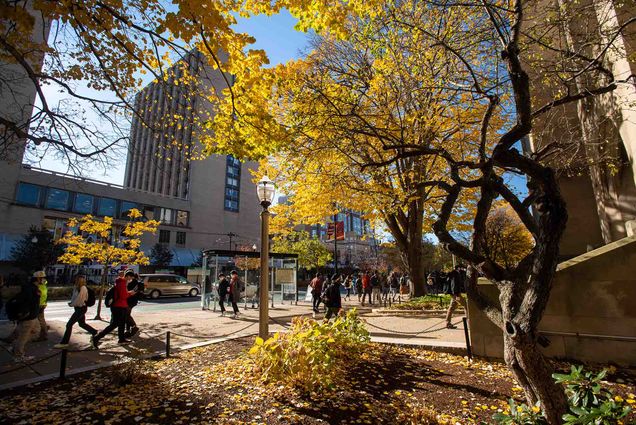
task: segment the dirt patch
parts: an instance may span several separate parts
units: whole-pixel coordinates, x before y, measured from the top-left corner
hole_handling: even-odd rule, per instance
[[[499,409],[503,410],[509,397],[522,400],[521,392],[503,364],[477,360],[472,362],[461,356],[373,343],[361,357],[348,359],[347,371],[338,387],[310,394],[273,383],[265,383],[251,371],[243,353],[252,345],[253,338],[244,338],[176,354],[174,358],[157,361],[143,361],[71,377],[67,380],[34,385],[0,394],[0,423],[83,423],[177,424],[200,423],[332,424],[431,423],[492,423],[492,415]],[[609,376],[607,385],[618,395],[627,400],[634,400],[634,377],[623,371],[616,371]],[[570,365],[559,362],[558,368],[566,370]]]

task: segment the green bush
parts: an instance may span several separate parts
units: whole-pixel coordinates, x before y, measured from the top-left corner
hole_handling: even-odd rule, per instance
[[[390,308],[404,310],[444,310],[450,304],[451,296],[444,294],[438,295],[425,295],[427,296],[413,298],[407,302],[399,304],[395,304]]]
[[[621,397],[614,397],[611,391],[602,387],[602,381],[607,374],[607,370],[603,370],[599,373],[585,372],[582,366],[572,366],[569,374],[553,374],[555,382],[564,385],[569,405],[570,412],[563,416],[564,425],[611,425],[616,424],[630,413],[631,409]],[[496,423],[502,425],[542,425],[547,423],[540,410],[538,405],[531,408],[524,404],[516,405],[512,399],[509,402],[509,412],[496,414],[493,418]]]
[[[333,387],[343,371],[348,359],[361,354],[370,339],[368,334],[354,309],[330,322],[318,322],[305,318],[295,318],[289,333],[277,334],[265,341],[259,337],[249,352],[256,373],[260,373],[264,380],[283,383],[309,392],[328,387]]]

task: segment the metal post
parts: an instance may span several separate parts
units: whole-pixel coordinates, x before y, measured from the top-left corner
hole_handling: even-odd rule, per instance
[[[207,273],[207,254],[202,251],[202,269],[201,273],[202,279],[202,287],[201,306],[202,310],[209,309],[209,303],[207,303],[208,294],[206,291],[206,278],[208,278]]]
[[[168,331],[166,333],[166,344],[165,349],[166,353],[166,357],[170,357],[170,353],[171,337],[171,333],[172,332]]]
[[[218,254],[219,253],[215,254],[215,272],[213,276],[212,275],[213,281],[216,281],[218,278],[219,272],[218,267]],[[218,301],[217,297],[215,295],[214,300],[213,311],[216,312]]]
[[[60,365],[59,376],[60,379],[65,379],[65,374],[66,370],[67,360],[68,351],[64,348],[61,353]]]
[[[466,343],[467,354],[469,359],[472,359],[472,353],[469,334],[467,318],[463,317],[462,319],[464,328],[465,339]]]
[[[260,283],[259,318],[259,336],[264,340],[268,338],[269,332],[268,320],[269,321],[268,301],[269,293],[268,295],[269,265],[269,219],[270,213],[265,205],[261,214],[261,244],[260,267]]]
[[[246,255],[245,257],[246,262],[245,260],[246,267],[244,277],[245,290],[244,303],[244,310],[247,310],[247,285],[248,273],[247,268],[248,262],[248,258]]]
[[[270,284],[271,302],[271,308],[274,308],[274,294],[275,296],[274,289],[274,264],[272,264],[270,280]]]

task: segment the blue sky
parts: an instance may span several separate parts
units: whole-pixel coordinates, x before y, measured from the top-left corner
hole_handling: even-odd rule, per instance
[[[257,39],[252,48],[262,49],[266,51],[272,65],[284,62],[299,57],[306,46],[309,35],[293,30],[297,20],[286,11],[277,15],[271,16],[260,16],[248,19],[240,19],[235,27],[237,31],[249,33]],[[105,175],[103,170],[96,170],[84,176],[103,181],[118,184],[123,184],[125,164],[125,160],[123,159],[108,169]],[[45,158],[39,164],[33,164],[46,169],[62,172],[67,172],[67,166],[59,161]],[[46,95],[48,99],[62,100],[59,94],[49,90]],[[92,91],[85,87],[78,87],[77,91],[81,94],[90,92],[95,95]],[[103,92],[98,95],[103,98],[107,98],[108,94]],[[94,125],[100,126],[99,122]]]

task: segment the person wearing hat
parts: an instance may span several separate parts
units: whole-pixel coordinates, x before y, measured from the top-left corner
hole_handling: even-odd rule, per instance
[[[45,319],[44,312],[47,305],[48,291],[46,276],[45,271],[36,271],[33,276],[36,280],[36,285],[40,293],[40,300],[39,302],[40,310],[37,318],[39,322],[40,328],[39,338],[35,341],[44,341],[48,339],[48,328]]]
[[[218,282],[217,287],[219,298],[219,304],[221,311],[221,317],[225,316],[225,308],[224,303],[229,292],[230,285],[224,273],[220,273],[218,276]]]

